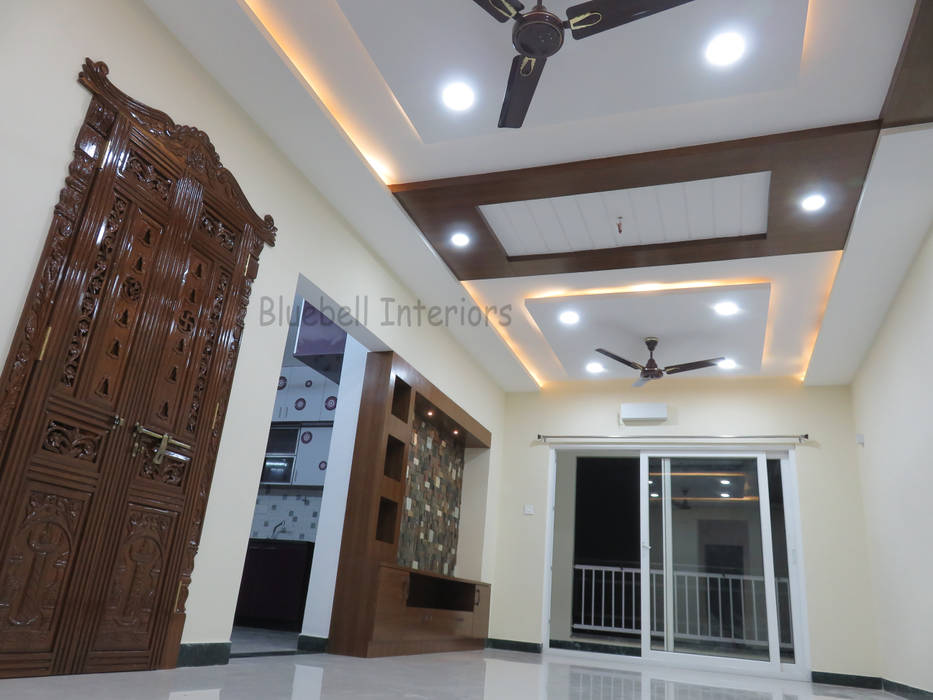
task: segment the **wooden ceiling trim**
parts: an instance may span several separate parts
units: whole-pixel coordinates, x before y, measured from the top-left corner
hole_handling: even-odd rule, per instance
[[[933,0],[917,0],[907,34],[881,114],[883,128],[931,122],[933,118]]]
[[[878,120],[709,144],[531,168],[391,186],[391,190],[459,280],[577,272],[834,250],[843,249],[880,128]],[[757,235],[540,255],[509,257],[479,210],[480,205],[634,188],[745,174],[770,170],[768,230]],[[814,189],[825,193],[829,201],[825,210],[809,215],[799,208],[800,198]],[[455,248],[449,241],[452,232],[466,230],[474,240],[468,248]]]

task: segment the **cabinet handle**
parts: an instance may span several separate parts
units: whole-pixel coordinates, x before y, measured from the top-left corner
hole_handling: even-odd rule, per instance
[[[475,593],[474,606],[477,607],[479,606],[480,602],[481,595],[479,587],[475,587]]]

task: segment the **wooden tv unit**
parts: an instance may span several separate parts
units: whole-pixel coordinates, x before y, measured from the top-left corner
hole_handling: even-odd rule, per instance
[[[393,352],[373,352],[368,357],[351,473],[328,647],[328,653],[365,657],[401,655],[484,648],[488,631],[490,585],[398,565],[399,540],[402,510],[408,491],[407,470],[416,408],[472,448],[489,448],[491,436],[487,430]]]
[[[488,629],[490,585],[484,583],[454,578],[383,563],[378,566],[376,606],[372,636],[368,643],[366,656],[387,656],[473,649],[482,649],[485,645]]]

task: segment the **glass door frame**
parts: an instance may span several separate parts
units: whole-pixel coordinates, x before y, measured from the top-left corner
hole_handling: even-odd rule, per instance
[[[770,499],[767,468],[768,454],[762,450],[734,451],[704,450],[685,451],[672,449],[656,448],[640,452],[641,621],[641,650],[643,659],[665,664],[724,671],[781,673],[781,666],[776,587],[774,571],[774,556],[769,503]],[[670,488],[670,460],[679,458],[735,458],[756,458],[757,468],[760,518],[768,632],[768,661],[652,649],[650,532],[649,465],[652,459],[662,459],[663,498],[662,503],[665,572],[672,570],[672,535],[671,530],[672,496]],[[670,646],[667,635],[672,633],[671,620],[673,581],[665,574],[664,616],[665,646]],[[792,601],[792,618],[796,624],[797,616],[793,614],[794,603]],[[795,641],[798,626],[794,623]],[[782,474],[786,471],[782,458]]]
[[[562,451],[591,451],[597,453],[640,457],[640,542],[647,543],[647,460],[649,456],[668,457],[690,456],[701,457],[765,455],[766,460],[780,459],[788,555],[790,600],[794,662],[761,661],[662,651],[650,652],[650,627],[647,645],[643,628],[640,657],[620,657],[597,654],[600,658],[639,664],[647,662],[690,671],[699,670],[721,671],[761,677],[782,678],[809,681],[811,667],[809,631],[796,457],[796,445],[788,443],[698,443],[690,444],[656,441],[626,441],[594,443],[585,441],[549,445],[547,469],[548,475],[544,554],[544,589],[542,597],[541,622],[542,647],[544,652],[584,659],[591,657],[595,652],[550,648],[550,626],[557,454]],[[650,563],[647,549],[642,548],[640,562],[643,572]],[[642,615],[645,615],[644,584],[642,590]],[[644,619],[650,621],[650,599]]]

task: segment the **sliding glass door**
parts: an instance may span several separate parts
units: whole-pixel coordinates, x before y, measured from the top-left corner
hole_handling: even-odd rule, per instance
[[[646,656],[686,654],[780,663],[782,637],[789,635],[789,612],[785,624],[779,624],[778,597],[771,518],[774,503],[770,497],[768,462],[764,454],[641,454],[642,543],[641,582],[642,610],[642,647]]]

